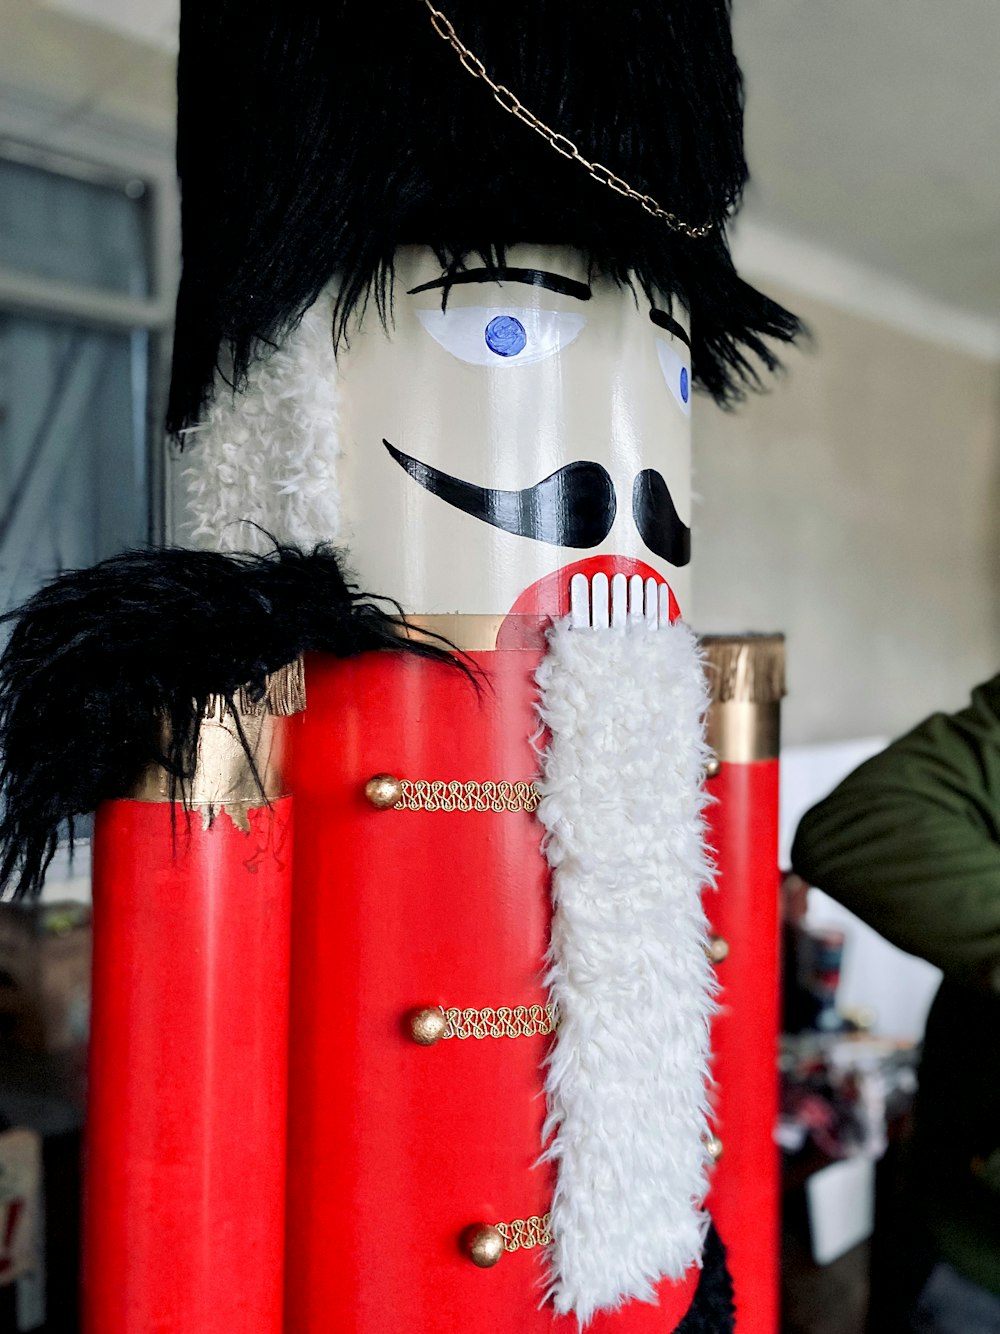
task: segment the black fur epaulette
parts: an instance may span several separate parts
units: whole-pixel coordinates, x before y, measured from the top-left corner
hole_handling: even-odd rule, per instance
[[[4,620],[14,625],[0,662],[0,887],[20,896],[37,893],[63,830],[107,799],[125,795],[148,763],[160,763],[183,790],[206,704],[213,695],[232,705],[236,695],[262,700],[267,676],[310,650],[345,658],[386,647],[458,662],[444,647],[401,636],[402,621],[396,604],[381,605],[347,583],[337,553],[323,545],[309,553],[281,546],[266,556],[233,556],[179,549],[129,551],[90,568],[60,575]]]

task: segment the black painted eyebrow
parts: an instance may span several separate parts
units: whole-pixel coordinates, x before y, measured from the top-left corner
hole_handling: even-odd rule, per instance
[[[512,282],[545,289],[583,301],[589,301],[593,295],[589,285],[559,274],[537,269],[509,268],[498,270],[480,268],[461,272],[451,276],[445,275],[408,290],[408,295],[418,294],[432,289],[447,288],[458,285],[504,282]]]
[[[650,319],[654,324],[672,334],[679,339],[690,349],[691,345],[691,340],[689,335],[682,325],[665,312],[653,307],[650,311]]]

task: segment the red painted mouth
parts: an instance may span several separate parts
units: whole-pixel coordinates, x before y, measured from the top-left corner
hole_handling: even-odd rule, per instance
[[[570,609],[570,581],[574,575],[581,574],[590,579],[600,572],[611,578],[614,574],[639,575],[644,580],[652,578],[660,585],[669,583],[662,575],[646,563],[638,559],[613,555],[590,557],[562,567],[532,584],[519,595],[501,626],[497,638],[497,649],[519,649],[544,647],[544,631],[551,622],[567,615]],[[669,598],[671,623],[680,618],[682,612],[671,588]]]

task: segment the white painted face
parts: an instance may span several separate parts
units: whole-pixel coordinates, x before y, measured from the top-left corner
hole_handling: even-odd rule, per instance
[[[534,601],[554,614],[564,609],[570,574],[623,571],[666,578],[683,608],[688,590],[690,499],[690,354],[681,309],[652,311],[646,299],[603,278],[589,282],[580,253],[560,247],[519,246],[510,250],[501,282],[473,269],[452,286],[443,311],[441,272],[431,250],[410,246],[397,253],[394,316],[386,332],[371,306],[338,356],[343,542],[361,587],[394,595],[408,614],[505,614],[535,585]]]

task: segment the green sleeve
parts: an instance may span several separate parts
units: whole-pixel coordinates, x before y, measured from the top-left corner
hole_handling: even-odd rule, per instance
[[[807,882],[823,889],[902,949],[926,959],[957,980],[996,992],[1000,991],[1000,676],[973,692],[971,706],[954,716],[935,715],[861,766],[801,820],[791,853],[794,870]]]

